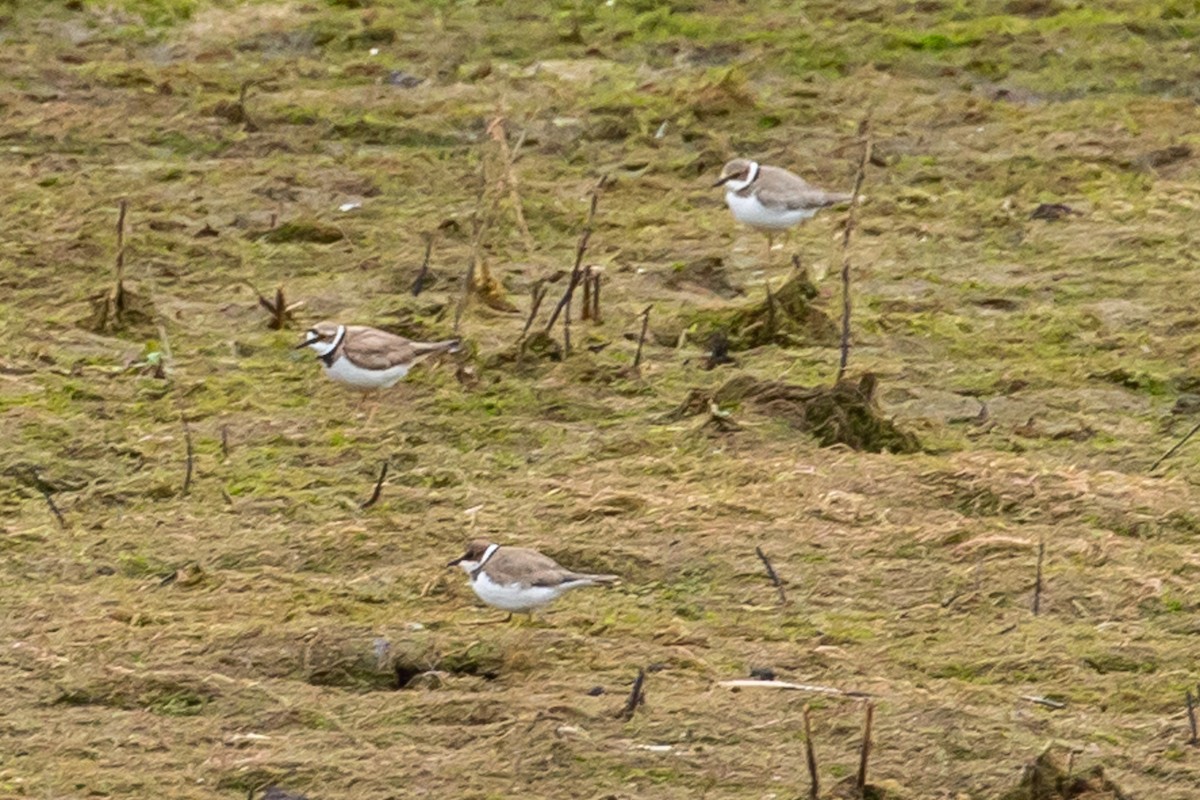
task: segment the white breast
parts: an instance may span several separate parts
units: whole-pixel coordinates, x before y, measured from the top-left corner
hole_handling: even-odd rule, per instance
[[[343,356],[336,359],[331,366],[326,366],[322,363],[326,375],[330,378],[341,383],[363,389],[384,388],[390,387],[405,377],[409,369],[409,365],[398,365],[385,370],[366,370],[355,365],[347,358]]]
[[[527,611],[546,604],[556,598],[569,588],[573,588],[573,584],[555,587],[535,587],[518,584],[500,584],[492,581],[486,572],[480,572],[471,582],[472,587],[479,598],[489,605],[508,611],[518,612]]]
[[[755,196],[744,197],[732,192],[726,192],[726,203],[738,221],[753,227],[780,230],[789,228],[815,215],[817,209],[769,209],[762,205]]]

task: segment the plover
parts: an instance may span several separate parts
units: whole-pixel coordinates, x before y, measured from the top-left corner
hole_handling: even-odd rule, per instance
[[[735,159],[725,164],[720,177],[712,186],[724,186],[726,202],[736,220],[768,234],[768,261],[775,232],[787,230],[812,217],[822,208],[850,201],[853,196],[847,193],[829,192],[812,186],[800,177],[785,169],[763,165],[749,159]]]
[[[554,600],[569,590],[599,584],[611,584],[619,579],[614,575],[579,573],[566,569],[550,558],[532,549],[502,546],[483,540],[471,541],[464,555],[448,563],[447,567],[459,566],[469,575],[472,588],[477,596],[489,605],[510,612],[529,612]]]
[[[343,384],[363,390],[389,388],[402,379],[417,362],[436,353],[457,351],[461,345],[458,339],[429,343],[413,341],[381,330],[364,326],[348,326],[326,321],[318,323],[308,330],[304,340],[297,345],[297,349],[308,347],[315,351],[326,375],[330,378]]]

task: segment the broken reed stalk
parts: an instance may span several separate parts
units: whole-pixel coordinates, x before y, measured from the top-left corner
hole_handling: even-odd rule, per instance
[[[188,494],[192,481],[194,469],[194,450],[192,437],[189,426],[186,420],[183,420],[183,426],[185,435],[186,455],[186,463],[185,474],[182,487],[181,494],[185,496]]]
[[[1187,744],[1194,746],[1200,744],[1200,735],[1198,735],[1196,708],[1196,701],[1189,689],[1185,694],[1187,714],[1190,728],[1190,738]],[[1200,691],[1200,686],[1197,690]]]
[[[600,324],[602,321],[600,310],[601,273],[595,273],[593,277],[592,304],[591,317],[593,324]]]
[[[55,517],[61,529],[66,530],[67,526],[66,520],[54,501],[50,492],[43,488],[41,491],[51,512]],[[1193,729],[1194,731],[1194,722]]]
[[[852,234],[857,224],[857,214],[858,200],[865,177],[866,168],[870,160],[873,147],[872,134],[870,128],[871,118],[869,110],[860,127],[860,135],[863,140],[863,150],[852,191],[848,214],[842,240],[842,267],[841,271],[842,293],[842,318],[839,366],[836,381],[840,381],[844,376],[848,363],[850,344],[851,298],[850,291],[850,244]]]
[[[582,307],[580,316],[580,320],[584,321],[589,319],[591,315],[591,293],[592,289],[591,272],[591,267],[587,265],[584,269],[582,277],[583,290]]]
[[[459,334],[461,319],[470,296],[479,257],[479,252],[487,222],[482,210],[487,188],[487,179],[486,160],[481,154],[479,169],[479,176],[475,206],[472,213],[472,245],[471,254],[464,281],[460,298],[455,311],[453,330],[455,337]]]
[[[644,704],[644,684],[646,672],[644,668],[639,668],[638,673],[630,693],[620,715],[623,720],[628,721],[632,718],[638,706]]]
[[[245,283],[254,291],[258,299],[259,305],[271,315],[271,319],[268,323],[268,327],[273,330],[282,330],[295,320],[293,312],[304,306],[304,301],[287,304],[283,286],[279,285],[276,290],[274,300],[268,299],[246,280]]]
[[[803,720],[805,739],[806,763],[810,778],[810,789],[809,794],[810,800],[817,800],[819,792],[819,784],[818,771],[811,731],[810,716],[810,707],[806,704],[803,708]]]
[[[783,582],[779,577],[768,558],[760,546],[756,546],[755,550],[756,554],[763,564],[767,572],[768,576],[771,580],[777,591],[779,598],[780,605],[786,605],[787,601],[785,589]]]
[[[533,286],[531,290],[531,305],[530,310],[518,341],[523,344],[526,337],[535,319],[541,304],[547,294],[548,288],[543,281],[539,280]]]
[[[526,137],[526,131],[521,132],[515,145],[510,149],[507,140],[507,134],[504,116],[498,116],[489,127],[488,132],[499,145],[501,160],[504,167],[504,175],[503,182],[507,187],[512,204],[517,225],[528,253],[532,254],[535,249],[535,243],[528,227],[523,210],[523,203],[519,190],[518,182],[514,169],[515,162]]]
[[[563,356],[564,358],[570,355],[571,349],[570,329],[571,303],[568,297],[568,302],[564,308],[562,316],[563,322],[563,335],[564,339],[563,350]]]
[[[230,452],[228,438],[228,425],[222,425],[220,433],[221,433],[221,447],[223,459],[228,460]]]
[[[423,289],[428,273],[432,250],[434,245],[435,233],[425,233],[426,244],[424,254],[423,261],[417,276],[413,284],[411,291],[414,297],[418,296]]]
[[[382,488],[388,472],[388,462],[385,460],[382,465],[380,473],[370,498],[360,504],[360,508],[365,510],[371,507],[377,503],[381,496]]]
[[[868,762],[871,749],[871,739],[873,720],[874,703],[868,701],[865,705],[865,717],[863,737],[860,753],[859,767],[856,780],[856,789],[860,797],[865,797]]]
[[[125,241],[125,226],[128,206],[126,199],[122,198],[119,202],[119,210],[116,228],[117,238],[117,249],[114,270],[114,287],[104,298],[103,316],[100,325],[101,329],[108,326],[110,322],[114,325],[119,326],[125,310],[126,300],[124,285]]]
[[[1034,616],[1038,615],[1040,611],[1041,596],[1043,588],[1043,565],[1045,550],[1045,542],[1043,538],[1039,543],[1033,601],[1032,602],[1032,612]]]
[[[1200,432],[1200,423],[1197,423],[1183,438],[1155,461],[1148,471],[1152,472],[1164,461],[1175,453],[1185,444],[1198,432]]]
[[[648,305],[641,314],[642,318],[642,324],[639,336],[637,349],[633,366],[636,370],[640,365],[644,343],[648,328],[648,323],[649,315],[652,305]]]
[[[587,217],[577,245],[575,260],[567,286],[548,322],[545,329],[547,333],[551,331],[559,315],[570,300],[581,279],[581,266],[591,235],[593,222],[597,208],[600,195],[607,183],[607,176],[602,176],[591,191],[591,198]]]
[[[240,109],[244,131],[252,133],[259,130],[259,126],[252,121],[248,113],[247,104],[249,89],[260,82],[251,78],[242,82],[239,92],[238,105]]]

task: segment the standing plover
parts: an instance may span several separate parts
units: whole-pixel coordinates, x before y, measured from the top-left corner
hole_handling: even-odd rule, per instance
[[[455,352],[461,346],[457,339],[431,343],[413,341],[390,333],[366,326],[348,326],[330,322],[320,322],[308,330],[304,340],[297,345],[297,349],[308,347],[315,351],[326,375],[337,382],[363,390],[388,388],[404,378],[411,368],[425,357],[442,352]]]
[[[725,164],[719,179],[713,186],[725,186],[726,203],[737,220],[767,234],[769,258],[775,232],[787,230],[812,217],[822,208],[850,201],[852,197],[849,193],[829,192],[812,186],[795,174],[784,169],[760,164],[749,159],[735,159]]]
[[[489,605],[510,612],[529,612],[554,600],[569,590],[599,584],[611,584],[619,579],[614,575],[579,573],[566,569],[550,558],[532,549],[502,546],[483,540],[475,540],[469,544],[464,555],[450,562],[446,567],[459,566],[469,575],[472,588],[478,597]]]

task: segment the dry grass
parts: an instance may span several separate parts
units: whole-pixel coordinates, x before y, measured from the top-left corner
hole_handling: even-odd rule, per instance
[[[800,718],[807,700],[826,794],[857,770],[861,701],[717,687],[766,666],[783,679],[869,692],[877,701],[871,779],[886,798],[1001,798],[1048,743],[1076,752],[1073,770],[1099,766],[1130,795],[1165,800],[1192,798],[1200,778],[1183,699],[1200,675],[1198,446],[1186,446],[1151,477],[1146,468],[1194,423],[1200,289],[1190,275],[1197,179],[1190,53],[1198,27],[1178,3],[982,3],[973,17],[942,3],[689,3],[672,15],[646,2],[563,6],[546,18],[542,4],[111,2],[7,6],[0,61],[1,161],[9,178],[0,212],[0,409],[0,597],[5,633],[0,665],[0,797],[238,797],[269,783],[319,797],[763,797],[807,792]],[[762,300],[765,274],[780,282],[792,251],[818,276],[837,262],[835,213],[811,221],[764,272],[759,235],[737,229],[708,183],[725,158],[744,153],[797,169],[824,187],[848,184],[857,154],[856,124],[871,101],[877,148],[853,249],[856,294],[851,379],[875,372],[882,408],[925,444],[918,455],[881,455],[820,446],[763,405],[733,402],[717,410],[736,425],[669,416],[695,388],[710,397],[735,374],[807,386],[832,382],[838,353],[828,345],[755,347],[709,373],[695,323]],[[532,253],[504,194],[481,254],[520,312],[469,305],[461,324],[471,358],[422,367],[368,418],[292,344],[298,330],[273,331],[254,291],[283,286],[298,318],[375,322],[422,337],[448,333],[469,257],[479,160],[496,113],[527,135],[516,166]],[[622,574],[620,587],[568,597],[530,624],[494,625],[458,574],[441,570],[471,535],[538,547],[576,567]],[[585,260],[604,275],[602,325],[572,320],[573,355],[565,362],[513,359],[531,285],[568,268],[598,175],[611,174]],[[85,329],[91,297],[111,289],[118,199],[129,201],[124,278],[149,315],[104,335]],[[646,704],[626,723],[617,718],[639,667],[647,667]],[[430,232],[440,228],[426,293],[409,294]],[[681,274],[693,263],[748,296],[730,299]],[[1064,202],[1083,212],[1056,223],[1028,219],[1039,202]],[[1029,611],[1039,540],[1047,548],[1041,614]],[[642,308],[655,303],[641,368],[630,370]],[[761,545],[788,586],[782,608],[754,547]],[[397,691],[393,666],[438,672]],[[196,469],[185,497],[185,418],[193,435]],[[378,504],[362,511],[385,459],[392,467]],[[836,289],[825,279],[813,304],[835,316]],[[1066,703],[1056,711],[1021,699],[1028,694]]]

